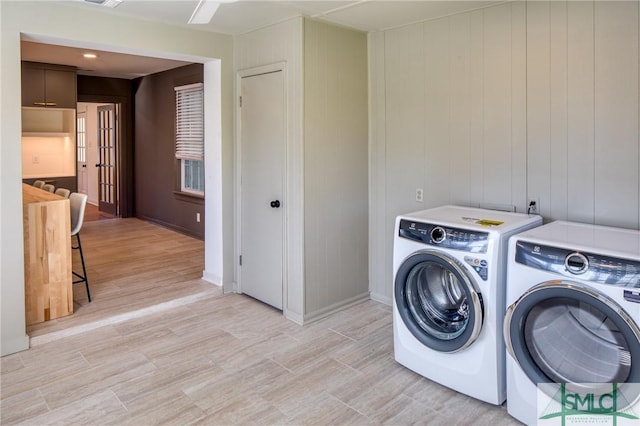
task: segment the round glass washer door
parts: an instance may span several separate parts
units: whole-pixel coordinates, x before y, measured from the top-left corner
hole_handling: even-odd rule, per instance
[[[552,281],[536,285],[507,308],[504,323],[504,332],[507,349],[533,383],[574,383],[578,384],[631,383],[640,382],[640,330],[630,316],[612,299],[601,293],[579,284],[562,281]]]
[[[397,270],[394,288],[396,307],[404,323],[415,338],[428,347],[441,352],[455,352],[466,348],[476,340],[481,330],[484,312],[481,295],[473,278],[456,259],[436,251],[419,251],[406,258]]]

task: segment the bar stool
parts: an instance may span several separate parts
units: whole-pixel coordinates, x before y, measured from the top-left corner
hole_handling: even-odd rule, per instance
[[[69,198],[70,194],[70,190],[65,188],[57,188],[54,193],[65,198]]]
[[[40,188],[51,193],[54,193],[55,189],[55,186],[51,184],[47,184],[43,185],[42,188]]]
[[[33,186],[38,188],[42,189],[42,188],[45,184],[45,182],[41,180],[36,180],[33,182]]]
[[[82,266],[82,275],[73,271],[73,275],[79,279],[74,281],[73,284],[84,282],[85,283],[88,300],[91,303],[91,299],[87,274],[80,238],[80,233],[83,223],[85,210],[88,196],[85,194],[75,192],[70,194],[69,198],[70,202],[71,220],[71,237],[75,236],[77,241],[77,246],[72,245],[72,249],[79,250]]]

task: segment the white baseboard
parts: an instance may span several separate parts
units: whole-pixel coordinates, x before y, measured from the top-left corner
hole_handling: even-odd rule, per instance
[[[203,272],[202,278],[203,280],[208,282],[219,287],[222,287],[222,278],[214,274],[210,273],[205,270]]]
[[[393,302],[392,298],[390,298],[384,295],[381,295],[376,293],[372,293],[370,294],[371,300],[382,303],[386,305],[392,306]]]
[[[369,292],[367,292],[362,294],[346,300],[342,301],[319,310],[308,314],[305,314],[303,320],[305,325],[309,323],[317,321],[330,315],[337,312],[362,302],[371,298]]]
[[[236,282],[230,282],[232,283],[227,283],[223,284],[222,288],[223,290],[223,294],[238,293],[238,287]]]
[[[29,336],[25,334],[24,337],[16,338],[8,340],[2,340],[1,351],[1,356],[9,355],[15,353],[23,351],[29,349]]]
[[[301,314],[288,310],[284,309],[283,313],[286,319],[291,321],[299,325],[303,325],[304,322]]]

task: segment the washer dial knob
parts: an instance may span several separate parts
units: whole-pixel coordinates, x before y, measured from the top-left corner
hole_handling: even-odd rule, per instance
[[[568,255],[565,259],[565,268],[571,273],[577,275],[581,274],[587,271],[589,267],[589,262],[586,256],[577,252],[575,252]]]
[[[446,232],[443,228],[438,226],[433,228],[430,235],[433,242],[438,243],[440,243],[445,240],[446,236]]]

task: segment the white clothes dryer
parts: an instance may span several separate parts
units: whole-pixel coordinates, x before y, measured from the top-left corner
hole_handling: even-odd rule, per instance
[[[522,214],[454,206],[444,206],[396,217],[393,257],[394,284],[393,307],[394,356],[396,361],[424,377],[472,397],[494,404],[501,404],[506,397],[504,343],[502,333],[502,323],[504,314],[507,242],[510,236],[541,224],[541,217]]]
[[[536,228],[512,237],[509,243],[507,287],[507,309],[504,321],[504,334],[507,350],[507,408],[510,415],[528,425],[536,424],[544,412],[544,407],[538,407],[538,384],[545,383],[556,384],[554,390],[563,384],[581,388],[586,395],[590,388],[604,384],[640,383],[640,236],[640,232],[616,228],[557,221]],[[541,395],[554,393],[544,390],[544,386]]]

